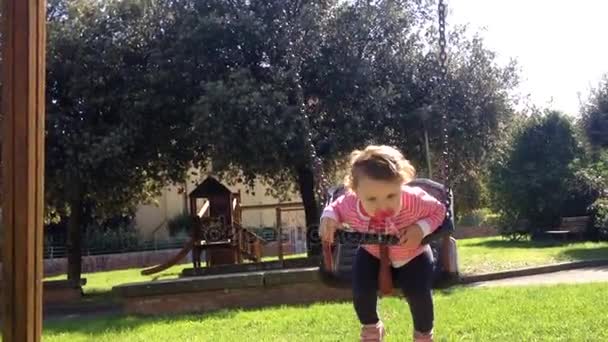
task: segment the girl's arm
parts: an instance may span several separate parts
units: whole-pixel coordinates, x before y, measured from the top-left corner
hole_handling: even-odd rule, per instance
[[[411,208],[415,216],[419,218],[416,223],[421,229],[424,237],[435,231],[444,221],[446,213],[446,208],[444,204],[423,190],[419,188],[412,187],[407,189],[405,193],[405,206]]]
[[[326,207],[323,211],[321,218],[319,229],[319,233],[322,240],[333,244],[335,231],[340,228],[345,207],[344,200],[345,195],[342,195]]]

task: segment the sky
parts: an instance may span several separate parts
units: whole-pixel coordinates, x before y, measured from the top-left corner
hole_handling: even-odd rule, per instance
[[[605,38],[608,1],[602,0],[446,0],[449,11],[446,21],[448,25],[469,23],[471,30],[480,32],[485,39],[487,46],[498,53],[501,62],[513,57],[518,61],[522,82],[519,93],[529,94],[532,102],[538,106],[561,110],[572,115],[579,115],[579,92],[583,100],[587,98],[590,88],[597,85],[603,73],[608,73],[608,45]]]

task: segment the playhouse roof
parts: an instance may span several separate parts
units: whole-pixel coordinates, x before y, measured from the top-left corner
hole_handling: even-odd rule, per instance
[[[208,177],[195,188],[189,195],[192,198],[201,198],[213,196],[218,195],[230,195],[231,191],[224,185],[213,177]]]

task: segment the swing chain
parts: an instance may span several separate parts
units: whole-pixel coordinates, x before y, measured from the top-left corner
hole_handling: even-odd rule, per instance
[[[439,0],[438,10],[439,16],[439,40],[440,54],[439,52],[440,70],[443,78],[447,73],[446,62],[447,58],[446,45],[445,28],[446,6],[443,0]]]
[[[444,0],[439,0],[438,4],[439,30],[439,64],[440,86],[439,93],[441,106],[439,107],[442,111],[441,126],[441,133],[443,149],[442,156],[442,176],[444,185],[446,188],[446,203],[449,209],[452,205],[450,195],[451,190],[450,186],[449,153],[448,130],[447,106],[445,93],[448,89],[446,84],[447,70],[447,60],[445,27],[446,7]]]

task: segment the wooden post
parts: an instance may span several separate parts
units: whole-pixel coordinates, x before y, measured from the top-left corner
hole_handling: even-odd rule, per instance
[[[46,0],[3,0],[4,35],[2,80],[3,84],[2,111],[4,116],[3,129],[3,242],[2,292],[3,302],[3,328],[2,335],[4,341],[40,341],[42,329],[43,228],[44,130],[45,96]]]
[[[278,238],[277,236],[278,246],[278,255],[279,261],[283,262],[283,253],[282,234],[281,213],[281,209],[282,208],[278,207],[274,210],[276,210],[276,218],[277,232]]]

